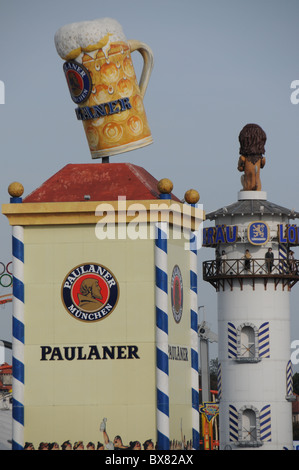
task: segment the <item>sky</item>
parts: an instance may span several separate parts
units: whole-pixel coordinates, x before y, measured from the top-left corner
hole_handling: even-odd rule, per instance
[[[200,202],[207,213],[237,201],[237,195],[241,187],[237,164],[239,153],[238,134],[245,124],[254,122],[260,125],[267,133],[266,154],[267,163],[262,173],[262,185],[270,201],[289,208],[299,210],[298,191],[299,147],[299,104],[291,103],[292,83],[299,79],[299,29],[298,24],[299,0],[139,0],[115,0],[111,2],[96,0],[54,0],[50,1],[30,0],[0,0],[0,79],[5,87],[5,103],[0,105],[0,203],[9,203],[8,186],[12,181],[20,181],[25,189],[25,197],[68,163],[92,163],[82,124],[77,120],[62,68],[63,62],[56,52],[53,35],[62,26],[69,23],[105,17],[114,18],[121,24],[127,39],[136,39],[149,45],[153,51],[155,64],[144,99],[144,103],[154,142],[151,146],[113,157],[110,162],[128,162],[143,167],[157,179],[168,178],[173,182],[175,195],[182,199],[187,189],[194,188],[200,193]],[[216,295],[212,286],[199,279],[199,305],[203,305],[206,318],[213,330],[217,330],[217,310]],[[7,264],[11,259],[11,228],[5,216],[0,215],[1,261]],[[299,339],[299,318],[298,314],[299,286],[293,289],[291,298],[292,340]],[[4,308],[0,308],[1,339],[7,339],[10,334],[10,303]],[[201,249],[198,256],[200,279],[202,261],[211,258],[211,251]],[[138,76],[142,65],[141,56],[135,51],[133,59]],[[214,343],[211,347],[211,356],[217,356]]]

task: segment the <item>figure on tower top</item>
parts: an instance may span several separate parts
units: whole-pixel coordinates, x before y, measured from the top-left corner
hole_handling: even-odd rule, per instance
[[[239,135],[240,149],[240,156],[238,162],[238,170],[245,173],[241,176],[241,181],[243,186],[243,190],[248,191],[261,191],[260,169],[265,166],[266,160],[264,156],[265,150],[265,144],[267,137],[262,128],[256,124],[248,124],[244,126]]]

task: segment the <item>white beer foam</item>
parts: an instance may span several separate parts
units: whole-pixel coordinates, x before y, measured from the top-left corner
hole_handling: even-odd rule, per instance
[[[78,54],[98,43],[109,34],[109,42],[126,41],[126,38],[123,32],[122,27],[117,21],[111,18],[103,18],[90,21],[85,21],[76,23],[72,23],[61,27],[55,34],[55,38],[54,38],[56,49],[61,58],[66,59],[71,55]]]

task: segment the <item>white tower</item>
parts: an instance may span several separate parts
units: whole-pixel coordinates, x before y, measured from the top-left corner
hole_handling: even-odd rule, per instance
[[[238,202],[206,215],[207,219],[215,221],[215,227],[204,228],[204,246],[212,247],[221,254],[225,250],[225,254],[220,260],[217,253],[214,260],[203,262],[203,278],[214,286],[217,292],[218,301],[219,383],[220,449],[235,449],[248,448],[269,450],[274,449],[292,448],[292,374],[290,356],[290,314],[289,299],[291,287],[299,280],[297,260],[291,263],[287,259],[292,246],[298,244],[298,228],[289,224],[289,219],[298,218],[298,213],[268,202],[265,191],[239,191]],[[265,256],[270,247],[274,255],[274,260],[266,261]],[[248,261],[244,258],[246,249],[253,257]]]

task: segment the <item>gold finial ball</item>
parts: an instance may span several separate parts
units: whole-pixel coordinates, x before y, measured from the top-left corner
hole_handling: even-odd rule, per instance
[[[197,190],[191,189],[187,191],[186,190],[185,197],[185,201],[190,204],[195,204],[199,201],[200,197],[200,196]]]
[[[173,184],[170,179],[164,178],[159,181],[157,186],[160,193],[166,194],[170,194],[173,188]]]
[[[22,184],[18,182],[12,182],[9,186],[8,188],[8,192],[11,197],[20,197],[22,196],[24,192],[24,188]]]

